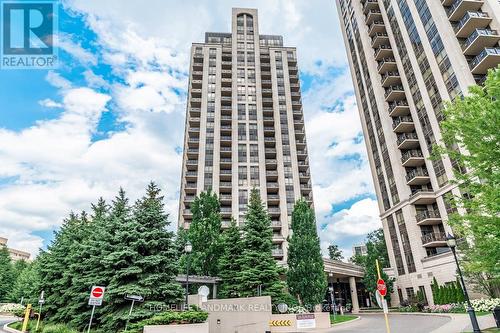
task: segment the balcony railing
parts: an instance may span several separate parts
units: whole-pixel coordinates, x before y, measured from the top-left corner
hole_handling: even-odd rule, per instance
[[[379,60],[378,69],[379,71],[385,63],[395,63],[395,58],[383,58],[380,62]]]
[[[466,49],[468,47],[480,36],[498,36],[498,32],[496,30],[486,29],[475,29],[475,30],[465,41],[462,47],[462,49]]]
[[[416,149],[412,149],[412,150],[405,151],[402,155],[402,159],[401,157],[402,163],[405,163],[408,159],[413,158],[423,158],[423,154],[422,154],[421,150]]]
[[[455,27],[455,32],[458,32],[470,19],[475,18],[489,18],[488,14],[483,12],[478,12],[468,11],[463,17],[457,24]]]
[[[427,210],[425,211],[421,211],[416,214],[416,221],[418,222],[422,221],[426,219],[437,219],[441,218],[439,211],[431,210]]]
[[[423,244],[425,245],[434,242],[446,242],[446,235],[447,234],[439,232],[441,233],[430,233],[423,235],[421,239]]]
[[[411,133],[406,133],[398,134],[397,137],[397,141],[398,145],[402,143],[403,141],[408,140],[418,140],[417,134],[413,132]]]
[[[403,92],[404,90],[403,86],[401,85],[395,85],[391,86],[390,85],[387,89],[386,87],[385,96],[385,97],[389,96],[392,92]]]
[[[402,116],[394,118],[393,123],[393,129],[397,127],[400,124],[405,122],[408,123],[413,123],[413,120],[411,116]]]
[[[423,168],[417,168],[412,170],[407,173],[406,178],[407,182],[408,182],[414,178],[419,177],[428,177],[429,175],[427,169]]]
[[[471,70],[473,69],[484,60],[487,56],[491,55],[496,56],[500,56],[500,48],[496,47],[494,48],[486,48],[482,50],[480,54],[479,54],[471,61],[470,66]]]

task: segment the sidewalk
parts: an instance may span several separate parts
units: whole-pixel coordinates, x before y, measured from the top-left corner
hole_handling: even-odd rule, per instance
[[[472,332],[472,328],[470,323],[470,319],[468,314],[446,314],[453,319],[450,322],[429,333],[451,333],[468,332]],[[477,317],[479,323],[480,329],[484,329],[494,327],[496,326],[494,318],[492,314]]]

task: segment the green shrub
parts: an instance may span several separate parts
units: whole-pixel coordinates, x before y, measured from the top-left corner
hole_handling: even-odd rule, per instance
[[[78,333],[78,331],[72,329],[63,324],[56,324],[54,325],[49,325],[45,326],[42,332],[43,333]]]
[[[185,324],[202,323],[206,321],[208,317],[208,313],[206,312],[189,310],[189,311],[178,312],[170,311],[164,312],[147,319],[141,321],[130,325],[130,332],[142,332],[143,326],[158,325]]]

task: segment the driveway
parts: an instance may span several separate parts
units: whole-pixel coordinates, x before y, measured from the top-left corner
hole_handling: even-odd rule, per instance
[[[428,333],[435,330],[451,321],[451,318],[438,316],[405,315],[396,314],[389,314],[389,321],[391,332],[398,333]],[[386,333],[384,314],[363,314],[365,315],[360,315],[361,319],[353,322],[340,325],[331,329],[328,333],[357,333],[361,332],[366,333]]]
[[[16,321],[16,318],[12,317],[10,317],[0,316],[0,333],[8,333],[7,331],[3,330],[3,326],[8,323],[15,321]]]

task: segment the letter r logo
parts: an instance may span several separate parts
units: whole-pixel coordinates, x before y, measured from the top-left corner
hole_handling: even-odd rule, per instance
[[[2,3],[2,25],[3,55],[49,55],[53,53],[54,26],[54,4],[50,2],[28,2],[8,1]]]

